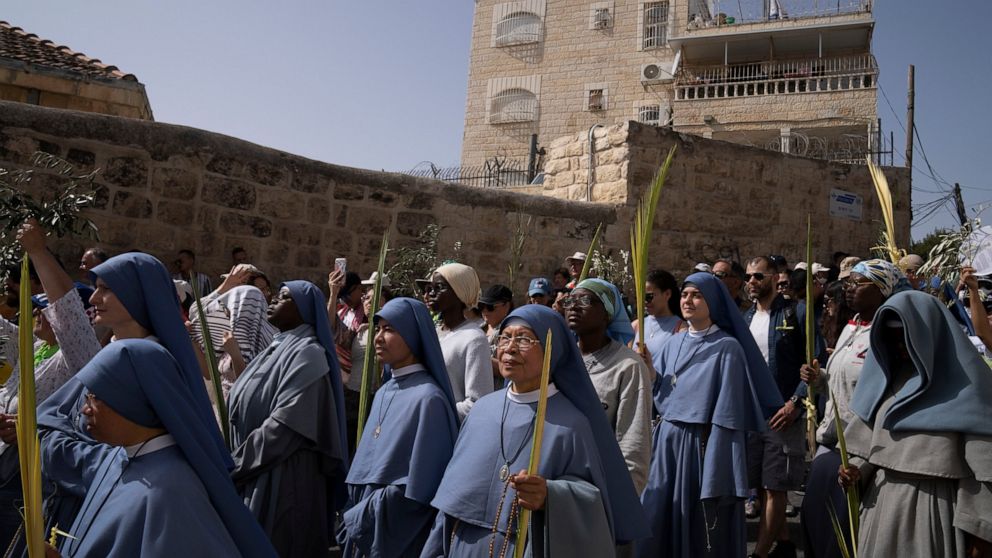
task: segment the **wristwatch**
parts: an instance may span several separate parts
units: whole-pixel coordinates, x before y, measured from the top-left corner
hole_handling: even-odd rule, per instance
[[[794,406],[798,406],[799,401],[800,397],[796,395],[793,395],[793,396],[789,398],[789,400]]]

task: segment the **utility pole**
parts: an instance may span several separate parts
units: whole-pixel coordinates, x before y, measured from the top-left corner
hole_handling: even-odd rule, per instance
[[[961,191],[959,183],[955,183],[954,188],[954,195],[957,214],[962,226],[966,225],[968,221]]]
[[[915,70],[914,65],[910,65],[908,72],[907,112],[906,143],[905,160],[906,166],[910,171],[910,178],[912,175],[912,168],[914,136],[914,113],[915,99],[914,76]]]

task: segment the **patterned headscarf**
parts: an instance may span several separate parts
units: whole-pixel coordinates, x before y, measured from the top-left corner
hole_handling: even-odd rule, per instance
[[[623,305],[622,296],[616,286],[604,280],[596,278],[590,278],[579,282],[575,288],[588,290],[597,296],[602,302],[605,308],[609,322],[607,333],[609,337],[621,343],[625,344],[634,339],[634,332],[628,315]]]
[[[880,290],[883,296],[888,297],[896,293],[912,289],[912,288],[905,276],[896,265],[881,259],[872,259],[859,262],[851,269],[851,273],[858,273],[873,282]]]

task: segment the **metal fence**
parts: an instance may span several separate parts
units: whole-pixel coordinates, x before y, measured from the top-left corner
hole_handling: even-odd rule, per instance
[[[790,19],[800,19],[872,12],[872,0],[690,0],[688,29],[729,26],[742,24]]]
[[[524,186],[530,184],[532,177],[526,165],[518,161],[505,159],[492,159],[479,166],[461,166],[441,168],[429,162],[422,163],[413,169],[405,173],[412,176],[428,178],[442,181],[458,183],[470,186],[488,188],[503,188]]]

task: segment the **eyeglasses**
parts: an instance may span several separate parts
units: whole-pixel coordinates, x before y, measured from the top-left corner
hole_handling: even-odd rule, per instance
[[[723,271],[715,271],[711,274],[720,279],[726,278],[729,274],[727,272]]]
[[[568,309],[572,307],[581,308],[588,308],[592,306],[594,298],[592,295],[573,295],[563,299],[560,304],[562,308]]]
[[[871,280],[866,279],[860,281],[852,279],[847,280],[843,281],[843,288],[850,290],[855,290],[862,286],[873,284]]]
[[[654,293],[645,293],[644,298],[644,299],[646,303],[650,303],[652,302],[655,295]]]
[[[766,278],[766,274],[761,272],[757,272],[755,273],[745,273],[743,277],[746,282],[750,281],[752,277],[757,281],[762,281]]]
[[[512,343],[516,343],[517,348],[522,351],[526,351],[532,348],[534,345],[539,343],[539,340],[535,338],[527,336],[519,336],[513,337],[506,335],[499,335],[497,338],[497,347],[502,350],[506,350]]]
[[[450,289],[450,285],[445,283],[437,282],[433,282],[424,286],[424,293],[432,293],[439,294],[446,291]]]

